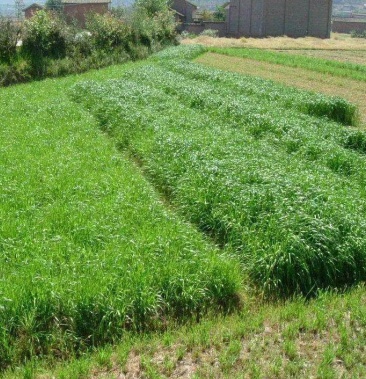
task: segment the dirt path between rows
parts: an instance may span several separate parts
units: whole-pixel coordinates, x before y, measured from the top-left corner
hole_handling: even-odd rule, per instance
[[[207,53],[197,59],[196,62],[220,69],[269,79],[288,85],[329,95],[333,95],[340,96],[350,101],[359,107],[361,120],[361,127],[366,129],[366,83],[346,78],[341,78],[304,69],[298,68],[293,68],[280,65],[243,58],[234,57],[213,53]]]

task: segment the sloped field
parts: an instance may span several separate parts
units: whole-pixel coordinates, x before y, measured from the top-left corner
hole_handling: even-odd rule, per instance
[[[151,179],[183,215],[210,236],[227,251],[238,256],[246,273],[254,284],[270,295],[312,294],[319,288],[342,287],[354,284],[366,278],[365,155],[366,139],[364,134],[343,125],[356,123],[356,108],[343,100],[286,88],[267,81],[222,72],[177,59],[182,53],[186,57],[195,55],[200,48],[192,47],[167,51],[151,60],[151,64],[130,70],[121,79],[102,83],[88,82],[77,85],[72,91],[73,98],[82,103],[98,118],[101,127],[110,134],[118,145],[126,148],[136,156]]]

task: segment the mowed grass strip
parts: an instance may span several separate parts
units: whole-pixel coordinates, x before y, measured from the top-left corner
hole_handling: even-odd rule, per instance
[[[360,116],[360,127],[366,126],[366,87],[364,82],[342,77],[336,77],[329,74],[318,73],[306,69],[284,66],[268,62],[260,61],[208,52],[198,57],[194,62],[225,71],[237,73],[247,76],[253,76],[271,80],[290,86],[320,93],[330,96],[339,96],[358,106]]]
[[[366,65],[325,59],[308,57],[300,54],[288,54],[281,52],[271,51],[259,49],[247,48],[216,48],[212,47],[209,50],[215,53],[244,58],[246,58],[258,61],[263,61],[286,66],[291,67],[301,68],[325,74],[330,74],[334,76],[345,77],[347,78],[364,82],[366,81]]]
[[[196,66],[185,65],[185,74],[175,72],[172,64],[162,61],[160,67],[151,66],[129,71],[125,79],[103,83],[84,83],[73,88],[73,97],[83,103],[97,116],[103,129],[108,131],[118,143],[136,154],[151,177],[188,219],[196,224],[229,251],[238,255],[253,282],[266,293],[272,295],[313,294],[320,288],[348,286],[365,279],[365,193],[364,189],[365,171],[363,146],[364,134],[356,134],[333,122],[286,109],[280,101],[242,95],[233,89],[230,82],[193,79]],[[286,90],[268,81],[268,93]]]
[[[0,369],[14,366],[35,356],[53,355],[60,358],[79,353],[89,347],[119,339],[125,330],[140,331],[165,327],[170,317],[183,321],[193,315],[198,318],[208,310],[228,310],[236,304],[241,279],[237,263],[210,244],[192,227],[167,210],[152,187],[136,168],[96,126],[95,120],[67,97],[65,91],[81,77],[71,77],[66,79],[50,80],[1,90],[0,99],[0,256]],[[120,75],[124,67],[109,69],[88,75],[99,79]]]

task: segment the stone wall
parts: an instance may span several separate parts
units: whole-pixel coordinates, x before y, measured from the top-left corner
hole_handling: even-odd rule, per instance
[[[356,31],[360,33],[366,31],[366,20],[354,19],[346,20],[348,19],[334,19],[332,23],[332,30],[333,32],[342,33],[349,33],[352,31]]]

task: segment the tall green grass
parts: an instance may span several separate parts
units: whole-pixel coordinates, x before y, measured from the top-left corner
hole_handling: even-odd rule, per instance
[[[329,114],[327,105],[339,104],[352,114],[354,107],[346,102],[298,91],[298,99],[295,93],[273,83],[226,74],[193,64],[159,60],[157,64],[142,67],[126,72],[124,79],[102,83],[87,82],[74,87],[72,96],[91,110],[98,119],[103,129],[110,133],[116,142],[136,155],[153,181],[171,200],[180,212],[203,231],[211,236],[226,250],[239,256],[245,270],[254,284],[270,295],[314,294],[319,288],[342,288],[366,279],[365,190],[365,158],[359,143],[351,144],[353,133],[340,124],[323,117],[307,116],[300,104],[305,98],[321,108],[323,115]],[[241,86],[241,82],[250,81],[249,90]]]
[[[238,265],[234,260],[216,248],[198,233],[196,229],[168,210],[152,186],[143,176],[137,166],[128,159],[98,129],[95,120],[67,97],[65,91],[78,80],[78,76],[60,80],[50,80],[1,90],[0,99],[0,323],[0,369],[23,363],[35,356],[54,356],[61,358],[79,354],[88,348],[123,338],[125,330],[139,331],[165,328],[171,316],[181,322],[193,316],[198,318],[209,310],[228,310],[235,306],[241,282]],[[124,68],[113,68],[102,72],[89,73],[92,78],[113,76]]]
[[[301,68],[321,73],[340,77],[344,77],[355,80],[362,81],[366,81],[366,67],[365,65],[346,62],[342,62],[317,58],[313,58],[295,54],[289,54],[278,52],[252,48],[215,48],[213,47],[208,50],[217,53],[232,56],[251,59],[259,61],[263,61],[282,65],[290,67]]]

